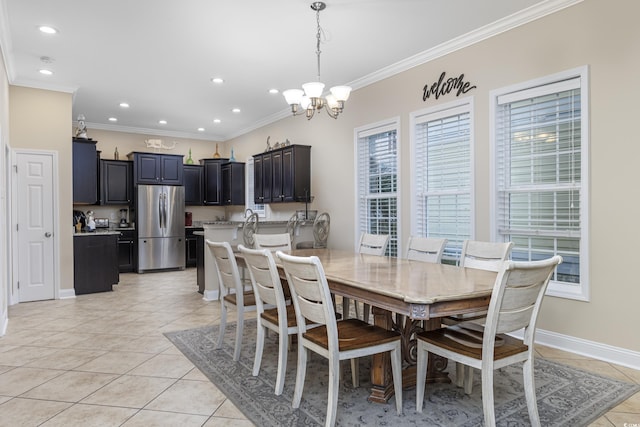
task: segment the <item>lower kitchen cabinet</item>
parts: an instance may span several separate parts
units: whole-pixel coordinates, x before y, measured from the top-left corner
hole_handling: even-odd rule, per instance
[[[78,236],[74,236],[74,286],[76,295],[100,292],[111,291],[113,284],[119,283],[118,256],[118,234],[99,234],[97,233]]]
[[[196,241],[197,253],[196,257],[197,279],[198,291],[200,294],[204,294],[205,286],[205,272],[204,249],[204,234],[196,236],[197,240]]]
[[[118,239],[118,265],[120,273],[128,272],[132,272],[136,270],[135,260],[136,260],[135,235],[135,230],[121,230]]]
[[[197,256],[198,252],[197,243],[197,236],[193,233],[197,231],[202,232],[205,230],[200,227],[190,227],[185,229],[185,263],[186,267],[196,267],[197,263]]]

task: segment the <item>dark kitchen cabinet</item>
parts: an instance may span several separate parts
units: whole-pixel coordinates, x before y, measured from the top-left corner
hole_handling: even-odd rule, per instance
[[[73,204],[96,204],[98,201],[98,153],[96,147],[96,141],[87,139],[73,138],[72,156],[73,182]]]
[[[204,235],[197,235],[196,245],[197,251],[196,257],[197,279],[198,292],[204,295],[205,283],[205,274],[204,251]]]
[[[183,156],[179,155],[144,153],[133,152],[128,155],[129,159],[134,161],[134,184],[140,184],[183,185]]]
[[[222,192],[222,165],[228,162],[228,159],[221,159],[201,159],[200,162],[203,168],[203,191],[204,195],[203,200],[204,205],[223,205]]]
[[[186,267],[196,267],[197,265],[198,248],[197,245],[198,235],[193,234],[196,232],[202,232],[205,230],[200,227],[190,227],[185,229],[185,261]]]
[[[183,179],[185,190],[185,205],[203,205],[203,166],[199,165],[183,165]]]
[[[100,188],[102,205],[128,205],[132,203],[133,185],[133,164],[131,161],[111,160],[100,160],[100,167],[101,183]]]
[[[222,200],[224,205],[245,205],[245,163],[231,162],[222,165]]]
[[[100,292],[111,291],[113,284],[119,283],[118,254],[118,234],[89,234],[91,235],[74,236],[74,286],[76,295]]]
[[[271,193],[272,169],[272,157],[270,152],[254,156],[254,203],[259,204],[270,203],[272,202]]]
[[[120,273],[128,272],[132,272],[136,270],[135,259],[136,255],[135,240],[135,230],[121,230],[118,239],[118,265]]]
[[[300,202],[307,201],[311,193],[310,153],[311,147],[302,145],[291,145],[254,156],[254,187],[255,203]]]

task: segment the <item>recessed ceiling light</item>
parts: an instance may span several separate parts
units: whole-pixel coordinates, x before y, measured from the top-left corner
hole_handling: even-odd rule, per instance
[[[40,69],[39,71],[41,74],[49,76],[53,74],[54,73],[50,70],[46,69]]]
[[[205,130],[206,129],[201,127],[197,129],[199,132],[204,132]]]
[[[240,108],[236,108],[238,107],[234,108],[231,111],[234,113],[239,113],[241,112]]]
[[[280,90],[273,88],[269,90],[269,93],[272,94],[277,94],[280,92],[278,91]]]
[[[213,121],[213,123],[217,124],[221,123],[221,120],[217,118],[216,117]]]
[[[58,32],[55,28],[48,26],[40,26],[39,29],[42,32],[48,34],[55,34]]]
[[[108,120],[112,122],[117,122],[118,119],[114,117],[109,117]]]
[[[218,77],[213,77],[215,78],[211,78],[211,81],[216,84],[221,84],[225,81],[223,79]]]
[[[159,121],[158,123],[162,125],[166,125],[167,123],[167,121],[165,120],[159,120]]]
[[[120,107],[125,108],[129,108],[130,105],[128,104],[129,103],[123,102],[119,104]]]

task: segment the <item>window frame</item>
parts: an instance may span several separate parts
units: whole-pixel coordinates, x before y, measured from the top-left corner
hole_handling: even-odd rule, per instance
[[[583,301],[590,301],[589,254],[589,215],[590,199],[589,190],[590,186],[589,163],[590,142],[589,135],[590,122],[589,117],[589,69],[587,65],[494,90],[490,92],[490,119],[491,189],[491,236],[496,241],[504,240],[499,233],[499,216],[498,159],[500,152],[498,145],[498,116],[499,110],[498,99],[515,93],[553,85],[563,81],[574,79],[579,79],[580,94],[580,119],[581,123],[580,134],[581,141],[580,154],[580,184],[579,188],[580,198],[580,228],[579,255],[580,265],[579,269],[580,279],[579,283],[562,282],[553,280],[549,283],[546,294],[552,296]]]
[[[354,190],[355,198],[354,221],[354,248],[358,248],[361,233],[367,231],[363,229],[363,219],[359,216],[361,199],[360,192],[360,175],[359,152],[359,143],[360,139],[382,133],[392,131],[396,131],[396,190],[395,194],[396,206],[396,252],[396,257],[400,257],[401,243],[400,239],[402,235],[401,230],[402,219],[401,210],[401,166],[400,162],[401,156],[401,124],[400,117],[398,116],[378,122],[362,126],[354,129],[354,167],[355,175]],[[390,242],[394,237],[390,235]]]
[[[475,199],[475,165],[474,96],[469,96],[416,111],[410,113],[410,149],[411,157],[410,172],[411,182],[410,186],[411,202],[411,235],[425,237],[447,237],[436,235],[424,235],[419,231],[418,214],[419,209],[417,197],[418,185],[417,174],[418,166],[418,157],[416,153],[418,141],[416,130],[417,125],[463,113],[469,113],[469,186],[468,190],[469,198],[469,239],[475,238],[475,222],[476,218]],[[443,258],[443,261],[458,263],[459,259],[459,254],[457,258]],[[446,190],[441,194],[447,194]]]

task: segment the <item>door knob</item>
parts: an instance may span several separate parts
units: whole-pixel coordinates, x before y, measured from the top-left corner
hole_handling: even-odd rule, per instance
[[[46,232],[45,235],[45,237],[49,238],[49,236],[50,238],[52,234],[50,232]]]

